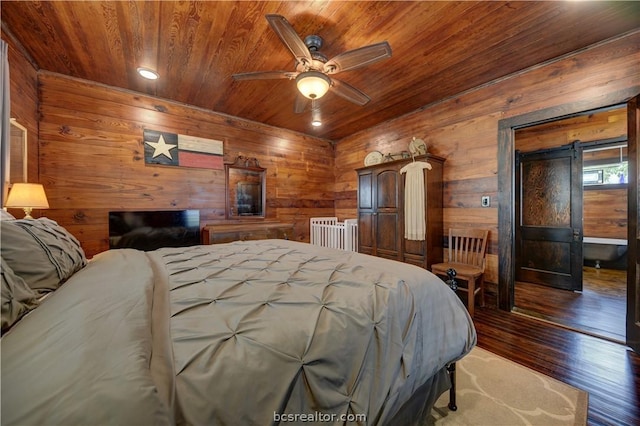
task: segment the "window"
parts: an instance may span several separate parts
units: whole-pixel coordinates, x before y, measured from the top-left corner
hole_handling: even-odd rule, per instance
[[[626,184],[628,181],[628,170],[627,151],[626,142],[623,145],[605,146],[589,148],[585,148],[583,152],[583,186],[602,185],[615,185]]]

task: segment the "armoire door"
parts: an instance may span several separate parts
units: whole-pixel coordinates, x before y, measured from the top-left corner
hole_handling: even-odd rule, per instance
[[[365,254],[375,255],[375,225],[374,220],[375,216],[374,197],[374,173],[370,170],[368,171],[359,173],[358,178],[358,251]]]
[[[380,170],[375,176],[376,181],[375,208],[374,218],[375,228],[376,252],[376,256],[397,260],[402,260],[401,255],[401,239],[403,238],[404,220],[400,203],[400,195],[403,194],[402,180],[396,169],[388,169],[386,170]]]

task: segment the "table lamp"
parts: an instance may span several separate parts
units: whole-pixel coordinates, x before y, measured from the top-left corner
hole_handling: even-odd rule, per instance
[[[42,184],[28,183],[14,183],[11,188],[5,206],[9,208],[22,208],[25,213],[25,219],[34,219],[31,215],[32,209],[46,209],[50,207]]]

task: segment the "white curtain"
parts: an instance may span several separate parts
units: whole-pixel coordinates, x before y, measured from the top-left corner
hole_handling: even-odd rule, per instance
[[[9,181],[10,177],[9,162],[10,134],[10,85],[9,72],[8,45],[4,40],[0,40],[0,103],[0,144],[1,148],[0,167],[0,173],[2,181],[2,187],[0,193],[0,207],[4,206],[7,197]]]

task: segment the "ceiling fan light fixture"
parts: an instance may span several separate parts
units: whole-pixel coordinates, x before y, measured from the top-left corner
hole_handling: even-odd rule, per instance
[[[159,78],[159,74],[155,71],[151,69],[142,67],[138,67],[137,70],[138,74],[144,78],[151,80],[155,80]]]
[[[331,81],[327,75],[317,71],[307,71],[299,74],[296,78],[296,85],[301,94],[307,98],[312,99],[318,99],[325,95],[330,87]]]

